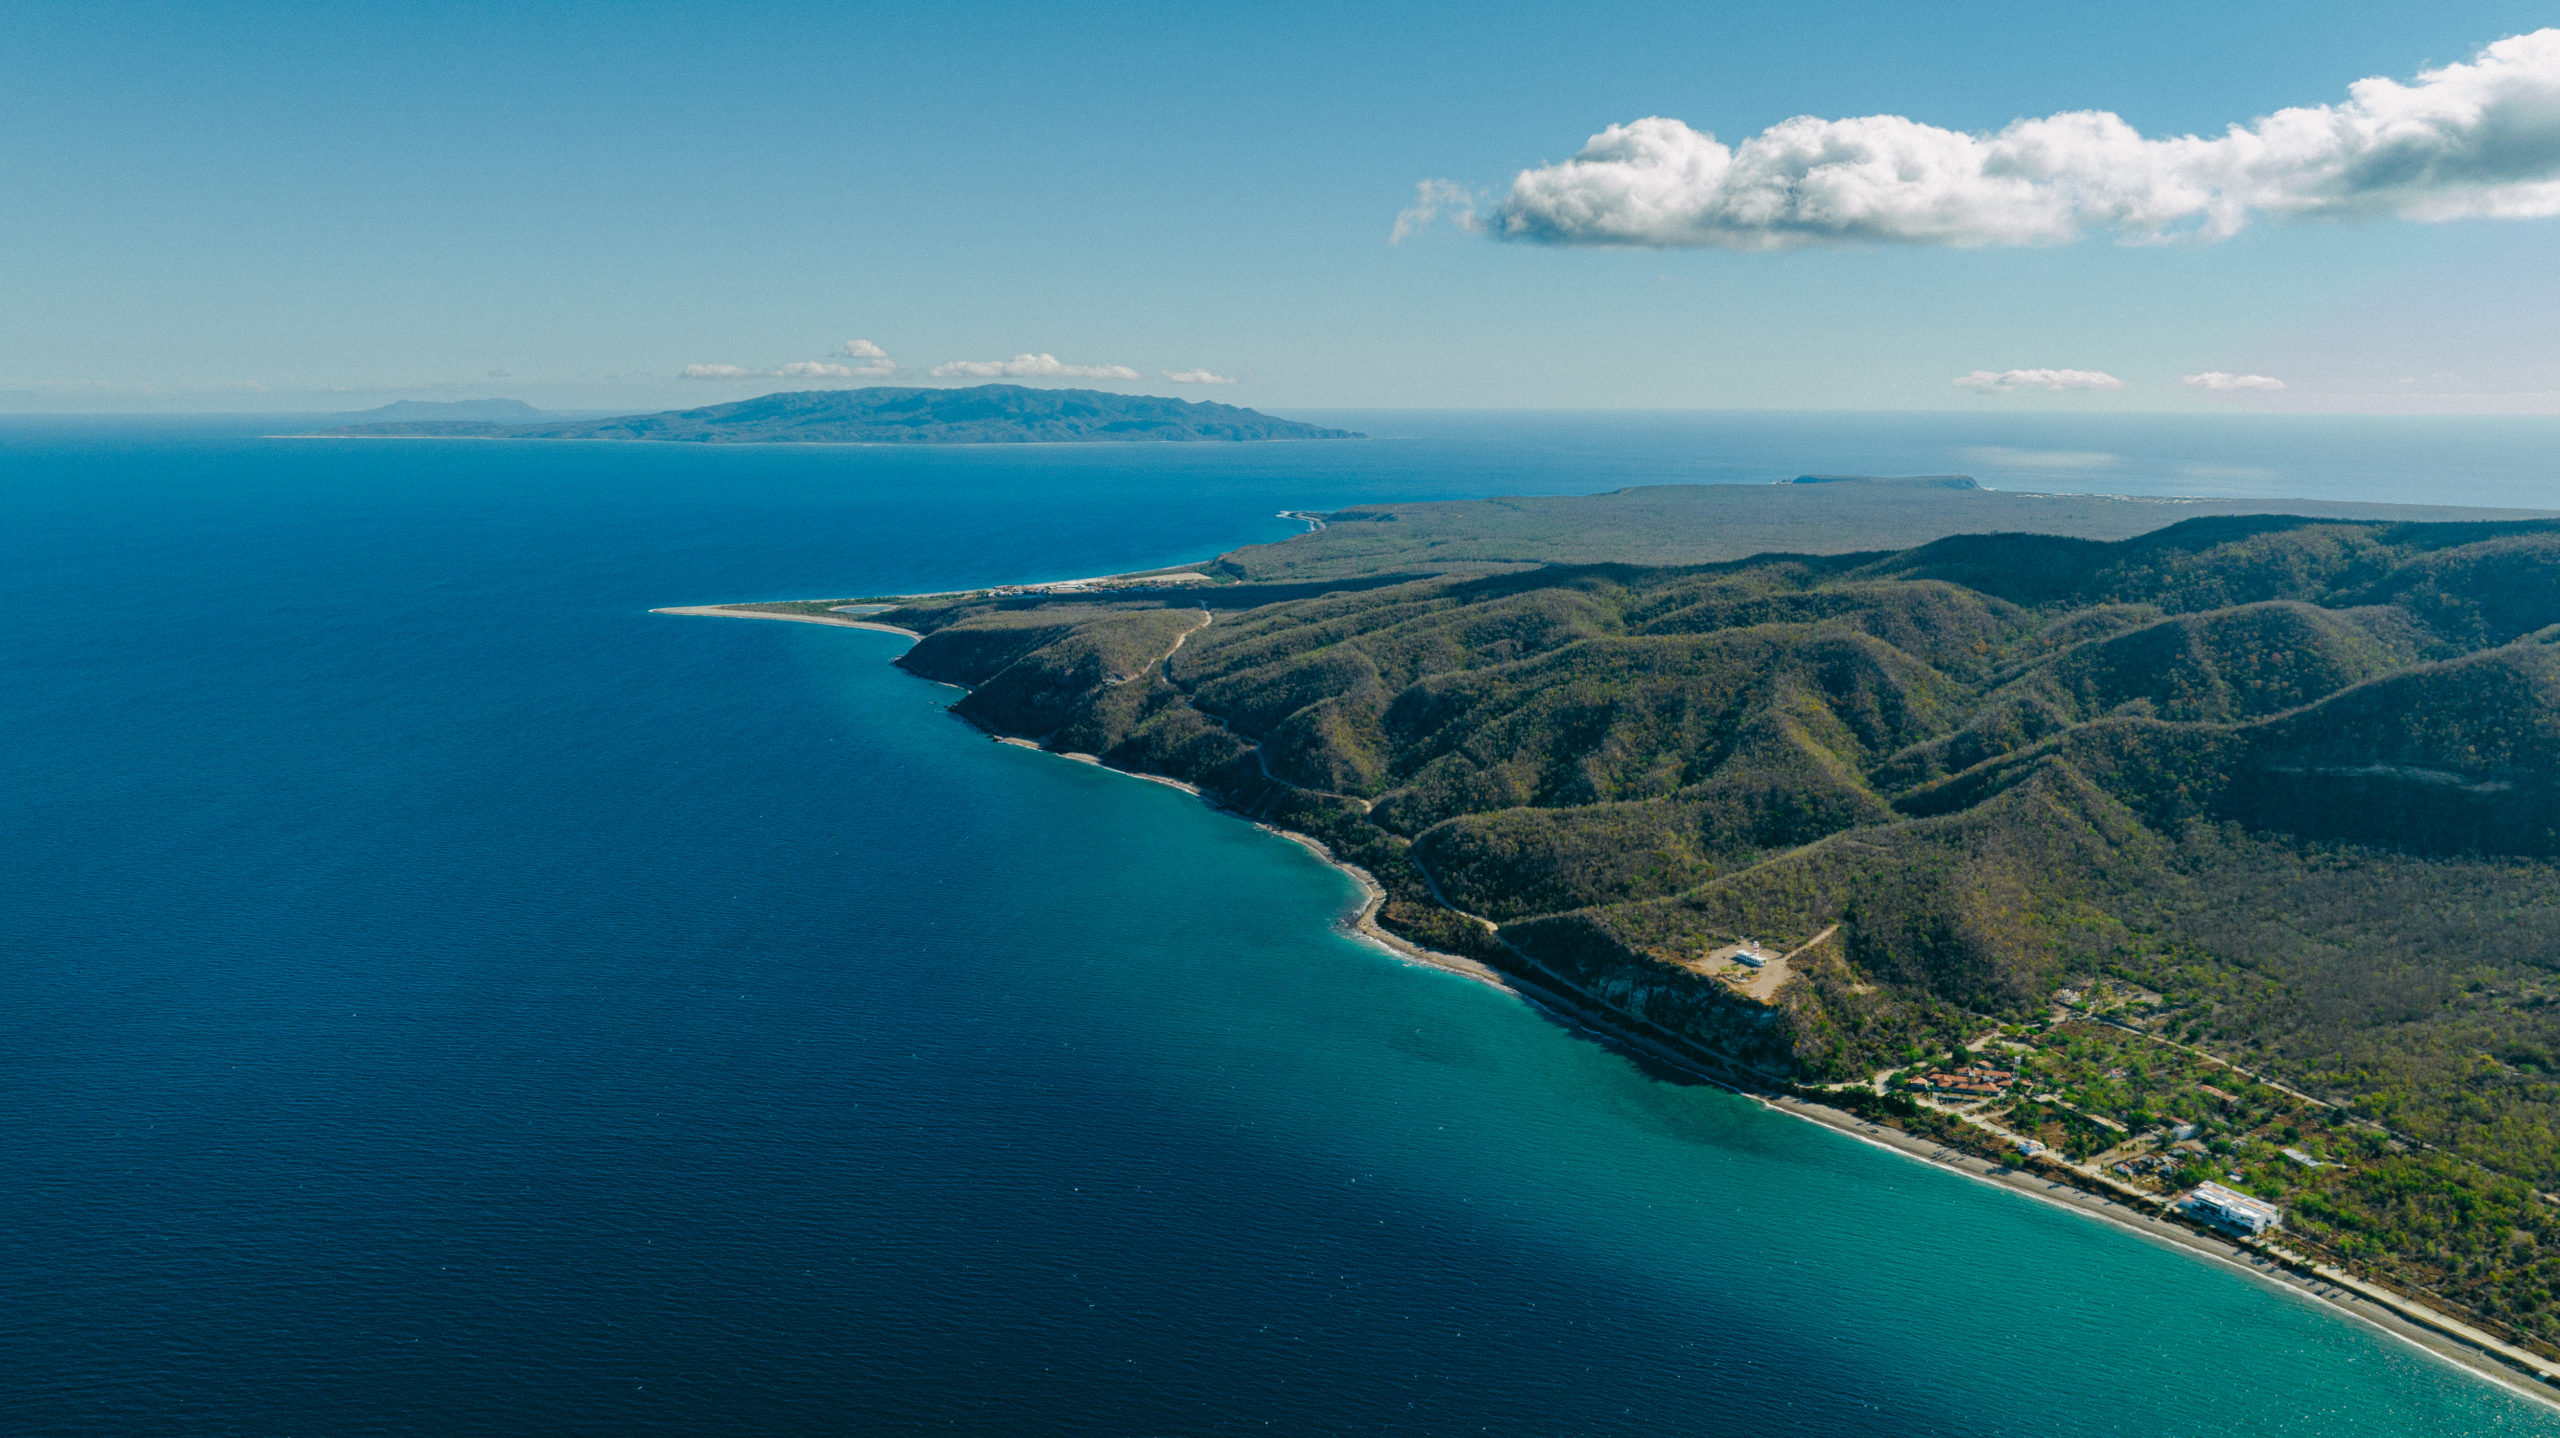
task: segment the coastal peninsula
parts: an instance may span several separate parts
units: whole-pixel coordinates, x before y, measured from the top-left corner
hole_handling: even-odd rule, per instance
[[[321,431],[319,437],[461,438],[734,443],[925,444],[1266,441],[1361,438],[1353,432],[1284,420],[1233,405],[1088,390],[982,385],[956,388],[883,387],[774,393],[745,401],[692,409],[594,419],[504,423],[477,418],[428,418],[345,426]]]
[[[1993,494],[1936,477],[1340,510],[1303,535],[1161,574],[960,594],[720,606],[717,612],[892,627],[920,636],[902,666],[970,689],[954,710],[993,733],[1186,784],[1365,873],[1385,933],[1479,969],[1656,1057],[1908,1151],[1974,1165],[2191,1239],[2537,1385],[2560,1374],[2560,1042],[2549,956],[2560,940],[2560,517],[2516,513]]]

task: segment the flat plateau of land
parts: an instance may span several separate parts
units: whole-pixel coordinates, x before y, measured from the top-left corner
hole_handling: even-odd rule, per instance
[[[1770,553],[1823,555],[1904,549],[1953,535],[2003,532],[2123,540],[2193,518],[2272,514],[2373,522],[2485,522],[2550,517],[2553,512],[2278,499],[2200,499],[2012,492],[1950,486],[1935,476],[1915,480],[1861,479],[1799,484],[1646,486],[1590,495],[1358,506],[1300,517],[1316,525],[1310,533],[1233,551],[1219,560],[1227,577],[1258,582],[1358,579],[1393,572],[1489,569],[1545,564],[1689,565],[1727,562]]]

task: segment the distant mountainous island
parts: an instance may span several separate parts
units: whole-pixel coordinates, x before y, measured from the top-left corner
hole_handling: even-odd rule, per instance
[[[406,414],[320,432],[330,437],[454,437],[744,443],[868,443],[937,444],[1164,441],[1248,441],[1362,438],[1352,432],[1284,420],[1232,405],[1077,389],[1037,389],[1009,384],[957,388],[885,387],[776,393],[731,404],[601,419],[512,423],[481,416]]]
[[[547,412],[510,398],[485,398],[450,401],[399,400],[372,409],[350,413],[341,417],[370,423],[450,422],[454,421],[524,423],[550,418]]]

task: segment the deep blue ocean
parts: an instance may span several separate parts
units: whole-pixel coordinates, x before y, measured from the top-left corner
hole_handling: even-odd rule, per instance
[[[2560,1417],[2274,1287],[1639,1066],[1494,990],[1395,961],[1338,933],[1353,888],[1295,847],[1170,789],[991,742],[943,711],[955,693],[902,674],[892,634],[650,615],[652,606],[968,586],[1168,564],[1293,531],[1278,509],[1835,470],[1970,471],[1999,486],[2560,506],[2560,423],[2537,421],[1362,415],[1368,444],[902,450],[267,440],[278,420],[5,421],[0,450],[0,1433],[125,1435],[1071,1433],[1889,1435],[2560,1434]]]

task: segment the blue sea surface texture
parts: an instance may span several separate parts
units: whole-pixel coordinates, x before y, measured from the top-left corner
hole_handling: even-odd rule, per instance
[[[1383,436],[1360,444],[897,449],[287,441],[250,422],[10,421],[0,432],[0,791],[8,801],[0,895],[0,1429],[13,1435],[800,1434],[841,1432],[1857,1435],[2560,1434],[2560,1415],[2258,1280],[1657,1073],[1483,985],[1401,963],[1342,934],[1353,886],[1297,847],[1169,788],[991,742],[944,712],[955,692],[903,674],[889,633],[649,615],[652,606],[947,588],[1158,566],[1293,532],[1276,510],[1838,470],[1972,471],[2001,486],[2553,505],[2551,425],[1788,416],[1488,418],[1321,414]]]

